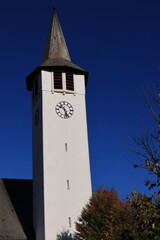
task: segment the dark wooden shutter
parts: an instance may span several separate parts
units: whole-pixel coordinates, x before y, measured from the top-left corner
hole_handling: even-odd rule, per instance
[[[60,72],[54,72],[54,89],[62,89],[63,88],[62,83],[62,73]]]
[[[66,73],[66,89],[72,91],[74,91],[74,87],[73,74],[71,73]]]

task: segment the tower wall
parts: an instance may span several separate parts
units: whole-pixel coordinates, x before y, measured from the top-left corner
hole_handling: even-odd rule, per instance
[[[42,121],[42,103],[41,78],[41,74],[40,74],[35,78],[37,79],[38,87],[38,93],[36,97],[34,99],[33,94],[33,89],[32,92],[32,142],[33,174],[33,220],[34,228],[37,240],[44,240],[44,198],[43,189],[44,183],[43,178],[44,180],[43,159],[43,142]]]
[[[38,125],[33,127],[33,145],[37,150],[33,151],[34,167],[34,172],[35,184],[34,188],[36,193],[35,195],[34,207],[40,209],[35,211],[35,215],[36,229],[38,236],[37,240],[51,240],[56,239],[57,235],[64,231],[68,230],[72,233],[75,229],[75,225],[74,223],[91,195],[91,185],[88,147],[87,126],[86,119],[85,96],[85,90],[84,75],[74,75],[75,94],[55,92],[53,90],[53,72],[41,71],[40,85],[39,86],[40,90],[39,99],[34,107],[33,114],[34,116],[38,108],[40,119]],[[65,119],[58,116],[55,110],[57,104],[62,101],[65,101],[71,104],[74,110],[73,115],[69,118]],[[43,216],[40,220],[39,218],[42,213]],[[41,238],[41,234],[46,236]]]

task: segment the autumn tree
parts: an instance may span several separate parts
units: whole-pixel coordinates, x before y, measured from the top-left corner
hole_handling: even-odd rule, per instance
[[[143,240],[147,240],[145,233],[137,232],[138,226],[134,218],[133,212],[130,207],[129,203],[124,203],[120,201],[116,192],[112,190],[106,191],[108,190],[100,189],[94,193],[89,202],[83,210],[81,215],[78,220],[76,224],[76,231],[77,229],[76,238],[78,240],[139,240],[139,239]]]

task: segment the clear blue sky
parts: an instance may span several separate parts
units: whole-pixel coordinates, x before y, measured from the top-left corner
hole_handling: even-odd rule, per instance
[[[139,130],[137,118],[152,128],[153,124],[148,114],[143,91],[144,87],[152,88],[153,84],[158,85],[160,77],[159,67],[160,63],[160,0],[120,0],[102,0],[98,1],[84,0],[79,1],[71,0],[57,0],[58,15],[62,26],[72,60],[76,64],[90,72],[89,83],[87,87],[87,108],[92,184],[94,190],[99,186],[109,187],[113,186],[122,198],[136,188],[144,194],[145,190],[143,182],[146,177],[143,171],[133,169],[129,162],[125,160],[125,156],[131,160],[137,159],[127,150],[127,146],[133,148],[128,128],[137,134]],[[1,91],[0,98],[1,111],[0,124],[0,151],[1,155],[0,178],[32,178],[31,107],[31,93],[26,91],[25,78],[40,63],[52,15],[52,0],[1,1],[0,16],[0,51],[1,55],[0,60],[1,69],[0,74]]]

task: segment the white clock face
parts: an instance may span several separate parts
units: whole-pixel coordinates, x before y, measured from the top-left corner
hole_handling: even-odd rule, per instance
[[[73,108],[71,104],[65,101],[62,101],[58,103],[55,108],[56,112],[57,113],[59,117],[66,119],[70,118],[73,114],[74,112]]]

